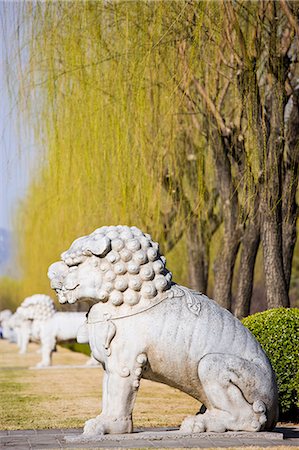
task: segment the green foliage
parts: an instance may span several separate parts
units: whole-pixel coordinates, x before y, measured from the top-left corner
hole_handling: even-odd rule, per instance
[[[23,296],[31,294],[32,290],[51,294],[46,274],[48,266],[79,236],[92,232],[95,228],[108,224],[135,225],[150,233],[163,245],[163,214],[172,214],[171,196],[175,190],[174,185],[164,188],[162,180],[166,172],[176,176],[184,183],[198,211],[203,201],[202,173],[205,159],[206,147],[198,131],[192,134],[197,158],[188,164],[185,131],[185,122],[190,120],[184,109],[184,94],[181,84],[186,69],[178,63],[177,37],[184,34],[184,22],[193,20],[189,2],[82,2],[37,2],[21,9],[23,46],[30,56],[22,66],[22,90],[19,94],[19,100],[24,92],[26,123],[35,129],[37,145],[46,149],[46,162],[31,184],[28,194],[18,213],[17,235],[21,236],[18,249],[24,276],[22,287]],[[177,275],[176,280],[181,282],[181,262],[174,255],[171,269]],[[171,224],[172,231],[185,222],[182,208],[178,206],[177,221]],[[185,174],[187,164],[195,166],[192,190]],[[195,27],[200,30],[201,18]],[[199,60],[194,54],[194,64]],[[175,200],[180,205],[181,197]]]
[[[210,132],[209,114],[200,115],[204,103],[199,102],[191,84],[194,76],[204,82],[207,94],[229,112],[229,122],[238,121],[240,98],[234,82],[226,86],[231,70],[228,64],[219,71],[219,44],[223,42],[224,9],[218,2],[182,2],[38,2],[16,7],[16,22],[22,41],[18,56],[22,62],[16,74],[10,73],[10,85],[19,85],[20,72],[22,81],[17,95],[20,106],[24,100],[25,117],[21,116],[22,121],[35,130],[36,142],[46,159],[32,183],[25,200],[18,212],[17,234],[21,237],[18,248],[20,261],[24,276],[22,287],[23,296],[30,295],[33,291],[50,293],[46,274],[48,266],[79,236],[87,234],[102,225],[119,223],[138,226],[159,241],[163,251],[167,248],[164,229],[171,230],[176,244],[178,235],[183,237],[192,214],[200,218],[206,214],[207,192],[214,187],[214,171],[207,136]],[[171,269],[177,282],[187,282],[181,268],[187,266],[187,254],[181,259],[182,249],[174,249],[171,256]],[[227,107],[221,97],[226,94],[239,105],[235,108]],[[209,64],[202,58],[203,54],[209,54]],[[247,36],[248,46],[251,47],[252,38]],[[229,53],[223,58],[230,60]]]
[[[60,343],[59,345],[72,351],[82,353],[88,356],[90,356],[91,352],[89,344],[80,344],[76,342],[71,342],[73,343]]]
[[[7,309],[15,309],[19,304],[21,299],[20,296],[21,285],[21,281],[19,280],[8,277],[0,277],[0,310]]]
[[[22,297],[37,292],[50,293],[47,268],[74,239],[107,224],[137,225],[161,243],[162,251],[170,248],[169,241],[174,242],[170,266],[176,281],[186,283],[186,275],[180,269],[188,265],[188,253],[175,245],[180,237],[186,242],[192,216],[198,219],[198,229],[208,229],[214,214],[222,215],[215,193],[224,180],[234,178],[226,204],[237,191],[240,205],[234,212],[244,221],[254,209],[255,189],[259,184],[266,155],[261,134],[261,122],[256,120],[257,98],[265,102],[268,60],[269,45],[275,46],[274,31],[270,33],[269,24],[275,24],[278,17],[274,5],[254,2],[180,1],[126,1],[20,2],[15,4],[16,54],[17,70],[8,77],[13,96],[25,110],[19,121],[35,131],[36,142],[41,154],[37,160],[42,163],[19,210],[16,230],[19,237],[18,254],[23,272]],[[234,159],[228,178],[214,173],[219,161],[218,145],[219,129],[225,134],[231,131],[231,145],[224,166]],[[257,95],[257,77],[262,87],[261,95]],[[209,204],[216,208],[207,214]],[[206,242],[213,237],[207,233]]]
[[[270,360],[277,377],[277,381],[279,392],[279,398],[280,414],[281,418],[285,418],[295,420],[299,418],[299,310],[295,308],[276,308],[264,312],[255,314],[246,318],[241,322],[249,329],[260,343]]]

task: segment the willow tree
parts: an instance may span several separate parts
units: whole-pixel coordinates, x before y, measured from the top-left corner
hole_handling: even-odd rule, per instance
[[[185,228],[181,229],[181,222],[188,220],[190,213],[185,207],[185,195],[180,191],[174,202],[174,186],[166,181],[170,174],[188,186],[188,176],[182,178],[182,166],[185,156],[183,133],[184,125],[180,111],[183,95],[172,74],[177,68],[177,47],[168,42],[169,37],[164,19],[167,5],[161,3],[51,2],[16,5],[26,61],[21,64],[22,96],[29,126],[33,126],[40,145],[46,147],[46,162],[33,181],[27,197],[19,213],[19,249],[24,275],[24,294],[37,290],[47,290],[46,267],[78,236],[106,223],[121,223],[134,224],[149,231],[169,250],[185,232]],[[168,4],[168,12],[177,23],[182,15],[178,4]],[[199,176],[196,182],[196,208],[199,209],[204,200]],[[197,141],[198,151],[203,153],[203,144],[199,135]],[[196,163],[199,175],[204,164],[201,160]],[[181,279],[185,276],[177,262]]]
[[[58,2],[27,3],[17,6],[27,64],[22,64],[22,92],[25,96],[30,125],[35,127],[37,137],[46,148],[46,163],[32,184],[29,194],[20,212],[21,235],[20,250],[25,276],[24,290],[46,289],[47,281],[41,274],[72,239],[106,223],[136,224],[159,238],[166,250],[172,250],[172,264],[182,282],[186,275],[181,268],[189,262],[190,282],[194,288],[206,290],[208,284],[210,247],[215,231],[221,240],[214,258],[215,298],[221,304],[231,310],[237,253],[241,252],[237,294],[240,316],[247,313],[251,295],[256,254],[261,239],[263,244],[268,306],[286,305],[297,214],[295,198],[297,179],[296,88],[286,81],[292,78],[292,67],[297,63],[286,58],[295,41],[296,11],[288,3],[231,1],[131,2]],[[292,110],[287,122],[285,116],[287,107]],[[185,248],[176,245],[180,238]]]
[[[207,140],[210,144],[216,176],[216,187],[220,196],[223,221],[223,233],[221,250],[214,263],[215,277],[214,296],[219,303],[230,309],[232,297],[232,285],[238,251],[241,244],[240,267],[237,291],[236,312],[238,316],[248,315],[256,256],[261,239],[263,250],[267,300],[269,307],[289,305],[288,292],[296,233],[297,207],[295,198],[298,182],[298,123],[297,80],[296,76],[298,51],[297,44],[298,12],[295,4],[289,5],[285,2],[226,2],[219,3],[217,8],[207,1],[201,4],[205,17],[204,27],[198,42],[197,55],[209,54],[209,61],[195,66],[189,59],[193,50],[190,37],[197,38],[192,29],[188,39],[183,38],[181,55],[189,74],[185,87],[186,99],[191,114],[199,111],[209,125]],[[202,127],[198,120],[197,127]]]

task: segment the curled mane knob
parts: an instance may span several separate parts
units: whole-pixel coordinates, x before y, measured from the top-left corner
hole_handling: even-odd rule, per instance
[[[111,263],[115,263],[120,260],[120,256],[119,253],[113,250],[107,255],[107,260]]]
[[[127,265],[127,269],[130,274],[138,274],[140,270],[140,264],[133,261],[132,261]]]
[[[157,275],[158,274],[161,273],[164,269],[165,266],[164,265],[160,258],[159,260],[153,262],[153,269]]]
[[[140,290],[142,286],[142,281],[140,277],[136,276],[130,276],[129,279],[129,284],[128,282],[129,288],[130,288],[136,291],[140,291]]]
[[[116,274],[118,275],[122,275],[126,273],[127,269],[126,271],[126,265],[122,262],[120,262],[116,264],[114,269]]]
[[[157,275],[155,278],[155,285],[157,290],[159,291],[163,291],[167,288],[169,283],[165,276],[159,275]]]
[[[123,295],[120,291],[116,290],[114,290],[110,295],[110,297],[112,304],[116,306],[120,306],[123,302]]]
[[[119,238],[118,238],[111,240],[111,245],[112,249],[118,252],[119,252],[124,248],[125,244],[123,240]]]
[[[108,299],[108,292],[104,290],[100,290],[98,294],[99,299],[103,302],[106,302]]]
[[[138,303],[139,301],[139,294],[136,292],[130,289],[129,289],[123,294],[124,302],[129,305],[134,305]]]
[[[153,269],[149,265],[142,267],[140,271],[140,278],[145,281],[148,281],[153,279],[155,274],[154,273]]]
[[[127,278],[123,276],[124,277],[118,277],[116,280],[114,285],[115,289],[116,289],[122,292],[126,290],[128,287],[128,282]]]
[[[132,258],[132,254],[128,249],[124,249],[120,251],[120,257],[123,261],[127,262],[131,260]]]
[[[140,264],[145,264],[148,260],[146,252],[143,250],[138,250],[134,255],[134,260]]]
[[[141,289],[141,294],[144,298],[149,299],[153,298],[157,295],[157,291],[155,286],[154,283],[150,282],[144,282]]]
[[[126,245],[127,249],[131,251],[131,252],[135,252],[139,250],[141,247],[140,241],[137,239],[129,239],[131,240],[127,240]]]
[[[156,260],[158,256],[158,250],[152,247],[147,250],[147,254],[149,261],[154,261]]]
[[[112,270],[108,270],[104,275],[104,279],[109,282],[114,281],[116,277],[116,275],[114,271]]]

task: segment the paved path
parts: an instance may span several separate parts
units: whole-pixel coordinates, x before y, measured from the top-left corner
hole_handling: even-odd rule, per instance
[[[0,450],[9,449],[19,450],[36,449],[57,449],[66,448],[71,449],[118,448],[190,448],[241,447],[248,446],[267,447],[288,446],[299,449],[299,427],[277,427],[273,432],[249,433],[237,433],[233,432],[221,433],[187,434],[178,432],[177,429],[164,428],[148,429],[141,429],[131,434],[123,435],[105,435],[100,440],[85,442],[79,438],[82,429],[30,430],[8,431],[0,431]],[[67,443],[63,436],[69,436]]]

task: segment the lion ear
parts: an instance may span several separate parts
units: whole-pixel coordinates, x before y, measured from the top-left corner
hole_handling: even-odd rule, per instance
[[[87,244],[84,250],[90,251],[93,255],[102,257],[106,255],[111,249],[111,242],[109,238],[105,237],[102,238],[97,240],[90,240]]]

